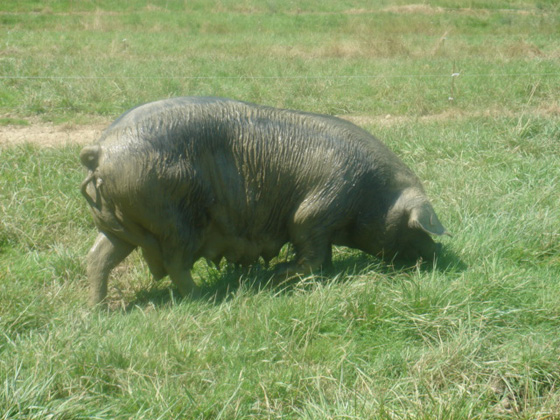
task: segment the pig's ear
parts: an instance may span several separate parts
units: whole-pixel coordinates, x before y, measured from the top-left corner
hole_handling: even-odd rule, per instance
[[[414,207],[410,212],[408,224],[409,227],[415,229],[420,229],[431,235],[445,235],[452,236],[441,223],[432,207],[427,201]]]

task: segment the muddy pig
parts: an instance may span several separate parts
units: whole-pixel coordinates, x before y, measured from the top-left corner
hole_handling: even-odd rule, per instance
[[[376,256],[432,259],[438,247],[430,236],[447,234],[428,199],[419,179],[392,151],[366,131],[347,121],[330,116],[280,109],[220,98],[182,97],[145,104],[127,111],[106,129],[99,140],[81,151],[80,158],[89,171],[80,188],[89,205],[99,233],[88,255],[87,272],[91,286],[90,303],[96,305],[105,299],[110,271],[136,248],[140,249],[155,280],[169,275],[181,295],[196,293],[197,289],[190,272],[195,261],[202,257],[218,263],[224,257],[231,263],[250,264],[262,258],[267,261],[276,256],[285,243],[292,242],[295,252],[294,261],[277,265],[276,276],[281,278],[308,273],[330,263],[332,243],[355,248]]]

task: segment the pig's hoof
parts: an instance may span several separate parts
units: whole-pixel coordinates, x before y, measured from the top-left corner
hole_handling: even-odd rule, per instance
[[[198,287],[186,288],[179,288],[179,287],[175,290],[177,290],[179,296],[183,299],[196,299],[201,297],[202,293],[200,288]]]
[[[274,274],[271,279],[271,284],[274,286],[281,286],[288,285],[300,279],[304,273],[299,270],[297,264],[293,262],[289,262],[285,263],[280,263],[275,266]]]

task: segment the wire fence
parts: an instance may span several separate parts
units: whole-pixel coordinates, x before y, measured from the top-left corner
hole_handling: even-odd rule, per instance
[[[115,84],[119,81],[132,80],[161,80],[194,81],[201,80],[209,81],[213,80],[266,81],[280,80],[288,83],[299,83],[307,81],[311,84],[317,81],[326,80],[343,82],[353,80],[418,80],[422,79],[429,80],[440,80],[446,84],[447,98],[450,103],[455,102],[460,90],[456,83],[459,78],[476,79],[486,78],[491,79],[499,79],[530,78],[536,81],[537,85],[545,78],[560,78],[560,72],[522,72],[470,73],[466,71],[457,69],[453,65],[453,70],[448,73],[443,73],[373,74],[366,74],[344,75],[339,74],[327,75],[278,75],[274,76],[258,75],[133,75],[118,74],[106,75],[37,75],[33,76],[19,75],[0,75],[0,82],[11,80],[33,81],[60,83],[66,83],[70,86],[81,81],[104,81]],[[77,106],[59,106],[51,104],[46,107],[51,111],[75,110]],[[121,106],[112,106],[112,111],[117,112],[121,110]],[[494,83],[490,81],[484,83]]]
[[[99,80],[126,79],[172,79],[195,80],[241,80],[245,79],[250,80],[314,80],[329,79],[334,80],[338,79],[342,80],[349,79],[379,79],[386,78],[390,79],[403,78],[427,78],[468,77],[487,78],[526,77],[530,76],[537,77],[560,77],[560,72],[540,73],[465,73],[455,72],[451,74],[402,74],[404,75],[392,74],[358,75],[323,75],[319,76],[309,75],[265,76],[244,75],[218,76],[197,76],[175,75],[161,75],[157,76],[153,75],[137,76],[118,75],[102,76],[83,76],[79,75],[57,76],[31,76],[9,75],[0,75],[0,80]]]

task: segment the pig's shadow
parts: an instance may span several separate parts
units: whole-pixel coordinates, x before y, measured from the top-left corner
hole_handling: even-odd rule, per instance
[[[212,302],[217,304],[230,299],[242,288],[253,294],[263,290],[272,290],[278,294],[289,293],[301,285],[300,278],[278,284],[271,281],[274,271],[274,266],[268,268],[258,264],[247,268],[241,268],[230,265],[225,265],[221,268],[207,267],[206,273],[213,283],[202,286],[200,295],[195,298],[180,298],[174,286],[160,287],[156,284],[150,289],[138,291],[127,308],[142,307],[149,305],[158,306],[171,304],[188,299],[206,302]],[[388,262],[361,252],[343,249],[339,250],[333,262],[332,267],[325,269],[315,275],[312,282],[323,281],[334,281],[343,282],[351,278],[351,274],[366,274],[373,271],[390,278],[407,270],[415,270],[447,272],[463,272],[468,266],[451,250],[444,245],[436,261],[429,261],[409,263],[397,260]]]

